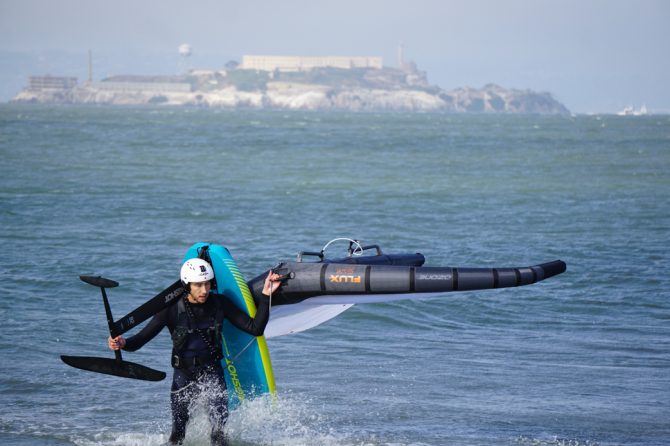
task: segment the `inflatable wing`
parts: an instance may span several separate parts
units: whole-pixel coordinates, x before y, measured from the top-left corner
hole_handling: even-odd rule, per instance
[[[566,264],[559,260],[528,267],[506,268],[423,267],[424,257],[420,253],[411,255],[350,257],[334,261],[322,260],[318,262],[282,262],[273,270],[285,276],[284,284],[272,298],[272,310],[270,323],[266,329],[266,338],[303,331],[316,326],[336,316],[357,303],[375,303],[406,299],[423,299],[442,295],[448,292],[503,288],[529,285],[562,273],[566,270]],[[255,298],[260,297],[266,272],[247,283]]]

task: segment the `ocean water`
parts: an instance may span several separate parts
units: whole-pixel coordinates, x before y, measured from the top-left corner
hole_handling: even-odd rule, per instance
[[[528,287],[447,294],[431,300],[357,306],[311,331],[268,340],[278,388],[278,401],[254,400],[233,413],[227,427],[235,445],[569,445],[670,445],[670,116],[582,116],[570,117],[323,113],[154,108],[57,107],[1,105],[0,255],[0,445],[159,445],[166,441],[169,428],[169,381],[149,383],[83,372],[62,364],[59,354],[109,356],[105,317],[98,292],[77,279],[80,274],[99,274],[122,283],[108,294],[117,318],[175,281],[184,251],[197,240],[227,245],[248,278],[303,250],[316,251],[338,236],[379,244],[385,252],[422,252],[434,266],[526,266],[560,258],[569,264],[565,274]],[[126,353],[124,358],[169,372],[170,337],[165,332],[137,353]],[[208,444],[206,416],[197,413],[187,436],[187,445]],[[334,242],[327,254],[341,256],[347,244]]]

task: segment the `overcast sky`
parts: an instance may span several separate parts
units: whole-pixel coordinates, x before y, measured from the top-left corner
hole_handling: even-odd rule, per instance
[[[93,50],[95,65],[107,71],[93,77],[126,73],[166,74],[178,63],[177,47],[188,42],[194,50],[190,63],[195,68],[220,68],[229,60],[240,60],[243,54],[382,56],[386,66],[397,66],[397,45],[403,44],[405,57],[427,72],[429,81],[447,90],[461,86],[481,87],[490,82],[506,87],[549,91],[573,112],[615,112],[627,105],[645,106],[652,111],[670,112],[670,1],[664,0],[387,0],[240,0],[236,1],[116,0],[0,0],[0,57],[23,52],[40,53],[42,58],[55,58],[60,50],[77,56]],[[76,69],[81,78],[86,76],[86,62]],[[0,70],[20,70],[6,62]],[[150,64],[155,60],[170,60],[168,65]],[[18,77],[44,73],[15,73]]]

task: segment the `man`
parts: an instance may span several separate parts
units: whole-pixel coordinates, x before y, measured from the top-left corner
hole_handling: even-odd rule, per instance
[[[182,444],[189,416],[189,406],[200,394],[206,398],[212,430],[212,444],[226,445],[223,428],[228,416],[226,386],[223,369],[220,362],[223,357],[221,346],[221,335],[223,319],[227,317],[233,325],[254,336],[262,336],[269,317],[269,299],[261,299],[254,319],[238,308],[224,295],[210,293],[214,272],[210,264],[203,259],[193,258],[182,264],[180,276],[187,293],[174,304],[159,313],[137,334],[126,339],[122,336],[108,339],[109,349],[116,350],[136,351],[152,339],[167,325],[173,341],[172,362],[174,369],[171,391],[172,429],[170,444]],[[280,275],[270,272],[264,282],[263,295],[268,297],[280,287]]]

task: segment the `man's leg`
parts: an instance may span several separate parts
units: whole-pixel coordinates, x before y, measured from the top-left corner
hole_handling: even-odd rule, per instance
[[[225,378],[221,367],[216,367],[209,375],[208,391],[207,392],[210,424],[212,429],[211,434],[211,439],[212,445],[219,446],[226,446],[228,443],[224,431],[225,424],[228,417],[228,402]]]
[[[179,445],[183,442],[186,431],[186,425],[189,419],[189,409],[194,396],[196,385],[185,372],[175,368],[171,393],[172,431],[169,440],[170,444]]]

